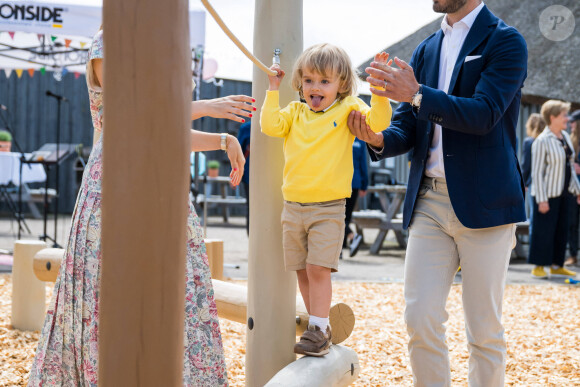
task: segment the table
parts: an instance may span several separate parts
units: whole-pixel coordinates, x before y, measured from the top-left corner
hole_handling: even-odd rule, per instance
[[[381,206],[381,210],[369,210],[353,212],[352,218],[352,222],[356,224],[357,228],[361,233],[363,228],[378,228],[379,232],[370,249],[370,253],[374,255],[378,254],[380,249],[389,230],[393,230],[395,234],[399,246],[406,247],[406,239],[402,225],[402,219],[396,217],[400,210],[403,203],[407,188],[406,185],[377,185],[368,187],[367,193],[377,193]]]
[[[12,184],[18,187],[20,179],[20,153],[10,152],[0,152],[0,185],[7,185]],[[38,164],[29,164],[30,168],[25,165],[22,169],[22,183],[25,184],[35,182],[44,182],[46,179],[46,173],[42,165]],[[30,154],[25,154],[25,157],[30,157]]]
[[[42,165],[36,164],[22,166],[22,201],[26,203],[34,218],[41,218],[41,214],[35,203],[43,201],[43,189],[30,189],[27,183],[41,182],[45,182],[47,177],[45,170]],[[7,188],[9,185],[19,186],[20,180],[20,174],[21,154],[14,152],[0,152],[0,186],[12,202],[18,202],[18,194]],[[49,189],[49,196],[52,197],[56,195],[55,190]],[[30,154],[25,154],[25,157],[30,157]],[[4,198],[7,200],[6,195]]]
[[[203,204],[204,208],[203,214],[204,228],[206,224],[206,220],[207,206],[211,204],[218,205],[222,208],[222,214],[225,223],[227,223],[229,219],[229,206],[236,205],[246,205],[247,199],[239,195],[239,188],[235,187],[236,195],[228,195],[228,188],[230,185],[230,178],[225,176],[211,177],[204,176],[199,180],[204,183],[203,192],[205,193],[197,195],[196,200],[197,204]],[[219,194],[212,194],[212,185],[218,185]]]

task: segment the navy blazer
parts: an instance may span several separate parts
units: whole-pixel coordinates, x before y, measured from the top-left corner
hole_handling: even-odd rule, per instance
[[[522,86],[527,74],[527,47],[524,39],[518,31],[495,16],[484,6],[475,20],[460,51],[453,71],[448,94],[438,89],[439,66],[441,45],[444,34],[441,30],[428,37],[415,49],[410,64],[417,80],[422,86],[422,101],[418,114],[414,111],[409,103],[401,103],[395,112],[389,128],[383,131],[385,147],[380,154],[368,149],[373,160],[400,155],[414,148],[404,208],[403,224],[406,229],[410,224],[419,189],[424,173],[435,124],[442,125],[444,168],[451,204],[460,222],[467,228],[484,228],[513,223],[526,220],[524,201],[524,184],[516,154],[516,128],[519,112]],[[464,63],[466,56],[482,56]]]

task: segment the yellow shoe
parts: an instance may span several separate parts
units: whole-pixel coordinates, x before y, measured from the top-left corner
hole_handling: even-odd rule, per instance
[[[573,271],[567,269],[563,267],[560,267],[556,269],[552,268],[550,270],[550,274],[554,276],[558,276],[575,277],[577,273]]]
[[[541,279],[542,278],[546,278],[548,277],[546,271],[545,271],[543,266],[535,266],[531,273],[532,273],[532,277]]]

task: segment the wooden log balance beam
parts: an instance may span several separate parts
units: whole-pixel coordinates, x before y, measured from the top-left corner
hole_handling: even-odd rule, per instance
[[[247,321],[247,307],[248,303],[247,290],[245,286],[212,279],[215,298],[218,310],[218,316],[239,323],[253,325],[253,321]],[[40,250],[34,257],[33,269],[36,276],[40,281],[55,282],[57,277],[64,252],[63,249],[48,248]],[[348,338],[352,332],[355,322],[355,317],[351,308],[342,302],[331,306],[329,319],[333,332],[332,344],[339,344]],[[296,302],[296,335],[300,336],[307,328],[309,316],[301,298],[297,297]],[[223,241],[222,243],[208,249],[208,257],[211,263],[213,258],[209,253],[216,251],[221,252],[221,266],[223,267]],[[219,272],[223,274],[223,269]]]
[[[300,387],[304,386],[315,387],[326,387],[330,386],[335,387],[349,386],[357,379],[360,372],[360,366],[357,354],[353,349],[338,345],[332,345],[329,350],[329,353],[322,357],[305,356],[291,363],[278,372],[264,387]]]

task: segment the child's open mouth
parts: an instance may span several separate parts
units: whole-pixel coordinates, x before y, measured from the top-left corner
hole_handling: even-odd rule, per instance
[[[322,99],[324,98],[323,96],[315,95],[311,95],[310,97],[313,108],[319,108],[321,104]]]

